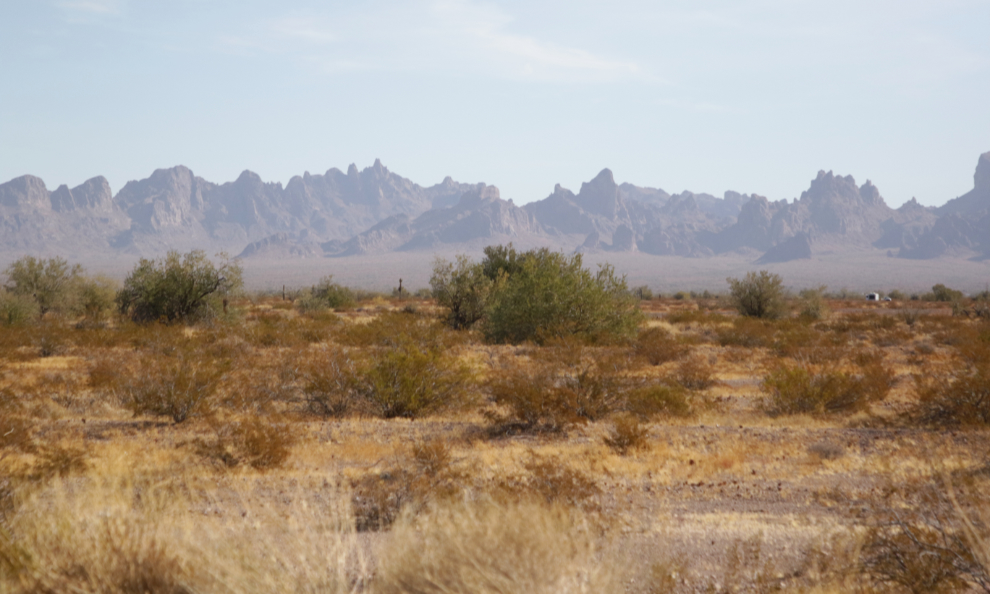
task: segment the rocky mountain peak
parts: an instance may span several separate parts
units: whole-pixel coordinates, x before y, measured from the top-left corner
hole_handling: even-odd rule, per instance
[[[21,208],[38,209],[50,207],[49,193],[43,179],[30,175],[25,175],[0,185],[0,206],[5,206],[13,208]]]
[[[355,164],[353,163],[348,166],[347,175],[349,177],[354,177],[358,176],[359,173],[357,168]]]
[[[581,189],[576,197],[576,202],[585,210],[591,213],[598,214],[611,218],[615,217],[621,205],[621,199],[618,185],[615,182],[613,173],[606,167],[591,181],[582,183]]]
[[[990,194],[990,152],[986,152],[980,156],[974,176],[974,188],[978,191]]]

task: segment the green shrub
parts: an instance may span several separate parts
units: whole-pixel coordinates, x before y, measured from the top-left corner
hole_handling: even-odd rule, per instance
[[[298,304],[302,311],[312,311],[320,309],[335,309],[351,307],[356,303],[354,292],[348,288],[333,282],[331,274],[323,278],[307,292],[300,297]]]
[[[634,288],[630,290],[631,294],[636,298],[640,300],[651,300],[654,298],[654,294],[650,287],[645,285]]]
[[[683,387],[677,384],[661,383],[641,387],[631,391],[628,397],[627,410],[641,419],[649,420],[659,417],[689,417],[693,412],[691,393]]]
[[[78,265],[69,266],[68,262],[58,257],[47,259],[35,258],[31,256],[25,256],[9,265],[5,272],[7,279],[5,287],[12,294],[33,299],[36,303],[41,316],[50,311],[58,313],[68,313],[74,309],[75,289],[82,274],[82,268]]]
[[[628,292],[624,278],[617,277],[612,266],[602,265],[596,274],[583,268],[580,253],[569,258],[562,253],[542,249],[522,254],[521,266],[493,291],[489,299],[483,329],[486,339],[495,343],[517,343],[530,340],[540,343],[569,336],[577,336],[592,340],[608,340],[632,336],[641,319],[635,300]]]
[[[466,256],[461,255],[456,257],[456,262],[452,263],[440,258],[435,261],[430,281],[431,293],[439,306],[447,310],[446,323],[455,330],[468,328],[483,318],[489,295],[495,282],[485,274],[482,264],[472,264]]]
[[[117,281],[106,276],[98,275],[91,277],[83,277],[80,281],[78,287],[78,307],[87,323],[98,324],[106,320],[115,307],[115,300],[119,285]]]
[[[802,301],[801,306],[800,317],[807,320],[820,320],[828,317],[830,312],[824,296],[827,289],[825,285],[812,289],[805,289],[800,292],[800,296]]]
[[[0,289],[0,326],[22,326],[38,318],[40,311],[38,304],[33,298],[27,295],[20,295],[1,288]]]
[[[215,313],[220,309],[219,302],[242,287],[241,267],[221,253],[221,265],[215,266],[201,250],[195,250],[183,255],[171,250],[165,257],[158,260],[141,259],[125,280],[123,288],[118,292],[116,301],[121,312],[137,322],[159,321],[168,323],[185,320],[211,311]]]
[[[405,417],[412,418],[463,405],[467,400],[472,378],[470,370],[443,349],[425,347],[407,338],[394,347],[375,353],[370,364],[361,371],[356,388],[372,414],[385,418]]]
[[[937,284],[932,287],[932,300],[939,302],[955,302],[960,300],[964,297],[962,291],[952,289],[947,287],[943,284]]]
[[[728,278],[731,298],[736,308],[741,315],[752,317],[768,319],[776,319],[782,317],[785,312],[785,293],[781,276],[762,270],[758,273],[750,271],[743,279]]]

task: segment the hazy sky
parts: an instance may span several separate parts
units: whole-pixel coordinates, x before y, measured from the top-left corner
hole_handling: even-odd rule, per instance
[[[244,168],[283,184],[296,174],[371,165],[377,156],[393,171],[426,186],[451,175],[458,181],[491,183],[518,203],[544,198],[557,182],[574,190],[607,166],[619,180],[676,192],[755,192],[773,199],[798,197],[820,168],[874,182],[892,207],[915,196],[924,204],[940,204],[969,190],[979,153],[990,151],[990,0],[540,1],[499,2],[166,0],[0,0],[0,182],[28,173],[42,177],[50,189],[105,174],[115,192],[128,180],[144,178],[157,168],[183,164],[210,181],[232,181]]]

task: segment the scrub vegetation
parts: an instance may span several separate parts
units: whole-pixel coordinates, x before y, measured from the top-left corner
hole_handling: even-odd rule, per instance
[[[481,261],[437,262],[431,290],[381,296],[339,286],[328,276],[311,288],[271,296],[243,292],[236,263],[194,252],[141,261],[121,287],[61,260],[23,259],[6,270],[0,300],[0,592],[631,592],[990,592],[990,477],[990,319],[979,313],[986,296],[965,297],[937,285],[932,292],[952,299],[869,301],[816,288],[793,296],[768,272],[728,282],[725,295],[690,293],[660,297],[646,286],[630,290],[611,268],[583,269],[580,257],[494,245]],[[754,297],[772,296],[754,315],[742,310]]]

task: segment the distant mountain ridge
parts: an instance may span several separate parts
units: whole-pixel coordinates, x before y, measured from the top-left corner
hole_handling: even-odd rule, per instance
[[[817,251],[841,249],[880,249],[892,256],[928,259],[942,256],[990,258],[990,151],[978,159],[973,190],[936,208],[923,207],[913,200],[896,209],[890,208],[870,180],[859,186],[852,177],[821,171],[797,200],[771,201],[760,195],[726,191],[722,198],[685,191],[679,194],[617,182],[606,168],[575,192],[557,185],[546,198],[520,206],[502,199],[496,186],[460,183],[449,178],[425,188],[388,170],[380,161],[360,171],[353,164],[344,172],[333,167],[323,174],[294,176],[287,184],[265,182],[255,173],[245,170],[235,181],[217,184],[203,179],[184,166],[156,170],[146,179],[129,182],[114,196],[105,177],[95,177],[72,189],[63,185],[50,192],[41,179],[27,174],[0,185],[0,253],[17,256],[25,253],[74,255],[78,259],[109,254],[156,256],[170,249],[224,251],[246,258],[281,259],[418,251],[478,250],[486,244],[511,242],[520,247],[548,247],[570,251],[637,251],[649,254],[703,257],[730,252],[749,254],[763,264],[812,257]]]

